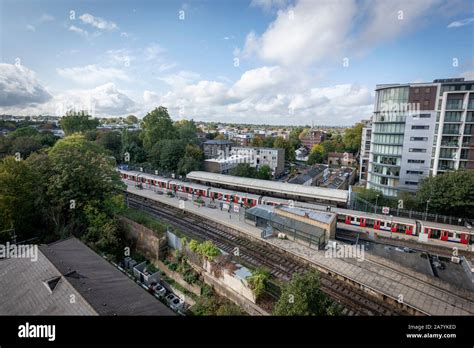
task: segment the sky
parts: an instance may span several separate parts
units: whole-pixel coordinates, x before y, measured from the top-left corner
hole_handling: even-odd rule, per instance
[[[159,105],[167,107],[172,119],[193,119],[199,121],[291,125],[350,125],[372,116],[375,84],[418,82],[429,82],[435,79],[461,77],[474,80],[474,2],[458,0],[193,0],[184,1],[158,0],[153,1],[127,0],[66,1],[52,0],[0,0],[0,114],[29,115],[62,115],[69,110],[86,110],[95,117],[117,117],[132,114],[142,117]]]

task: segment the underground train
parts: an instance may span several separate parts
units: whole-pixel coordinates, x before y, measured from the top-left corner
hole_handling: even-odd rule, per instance
[[[167,178],[135,171],[119,170],[122,180],[127,181],[147,189],[153,189],[160,188],[165,191],[186,193],[196,197],[207,197],[214,200],[237,203],[248,207],[252,207],[258,204],[271,205],[289,205],[299,208],[329,211],[336,214],[338,223],[361,227],[365,230],[370,229],[390,232],[394,234],[404,234],[418,237],[422,239],[439,240],[441,245],[448,246],[460,243],[466,245],[474,243],[474,231],[467,227],[451,225],[380,214],[376,214],[340,208],[333,206],[301,202],[290,200],[241,192],[206,186],[192,182],[185,182],[180,180]]]

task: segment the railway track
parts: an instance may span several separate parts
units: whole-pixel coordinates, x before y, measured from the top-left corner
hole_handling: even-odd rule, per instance
[[[234,254],[238,247],[238,258],[253,267],[265,266],[275,278],[287,282],[295,273],[307,270],[308,266],[287,257],[281,252],[262,243],[256,243],[242,236],[237,232],[228,227],[205,221],[203,218],[188,212],[184,216],[179,209],[128,192],[128,205],[133,208],[142,210],[153,216],[180,228],[183,233],[195,239],[202,240],[211,240],[217,247],[230,254]],[[347,284],[347,283],[320,272],[321,290],[345,308],[344,312],[350,315],[407,315],[408,313],[401,309],[389,305],[378,299],[374,298],[363,290]]]

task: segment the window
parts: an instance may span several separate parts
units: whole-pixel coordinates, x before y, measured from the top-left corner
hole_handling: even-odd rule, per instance
[[[430,93],[430,88],[429,87],[425,89],[425,93]]]
[[[426,137],[411,137],[410,140],[413,141],[426,141],[429,139]]]
[[[411,129],[429,129],[429,126],[427,125],[412,125]]]
[[[419,118],[429,118],[432,116],[429,114],[419,114]]]
[[[428,106],[429,104],[429,100],[424,100],[423,104],[424,106]]]
[[[415,88],[414,91],[414,93],[418,94],[419,92],[419,88]]]
[[[406,173],[409,174],[416,174],[420,175],[423,174],[423,171],[417,171],[411,170],[407,170]]]
[[[414,148],[410,148],[409,151],[410,152],[425,153],[426,153],[426,149]]]
[[[418,185],[418,182],[410,181],[405,181],[405,184],[408,185]]]
[[[425,160],[409,159],[408,158],[408,163],[417,163],[422,164],[426,161]]]

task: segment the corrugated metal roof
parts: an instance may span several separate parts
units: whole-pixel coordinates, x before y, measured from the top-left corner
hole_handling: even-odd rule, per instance
[[[259,205],[254,207],[247,210],[247,214],[253,215],[276,224],[282,225],[289,229],[299,231],[319,237],[320,237],[325,235],[325,230],[319,227],[297,220],[276,214],[272,206]]]
[[[309,186],[303,186],[294,184],[272,181],[239,177],[235,176],[199,171],[194,171],[187,174],[187,179],[204,181],[226,185],[231,185],[237,187],[242,187],[271,192],[277,192],[292,195],[297,195],[310,198],[331,200],[341,202],[347,202],[348,196],[348,191]]]

